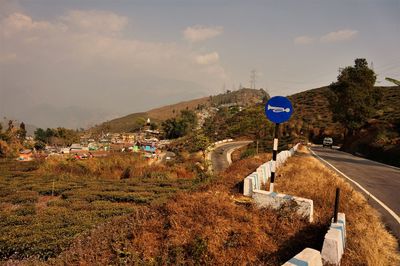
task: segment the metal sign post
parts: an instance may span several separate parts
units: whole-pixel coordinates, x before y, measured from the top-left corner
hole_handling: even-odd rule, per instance
[[[273,192],[274,190],[274,184],[276,172],[276,164],[278,148],[278,143],[279,125],[284,122],[288,120],[292,116],[293,108],[290,101],[286,97],[280,96],[276,96],[271,98],[270,98],[265,107],[265,114],[269,120],[275,123],[274,139],[273,144],[273,153],[271,169],[271,174],[270,191]]]
[[[274,184],[276,168],[276,163],[278,147],[278,141],[279,125],[281,124],[277,123],[275,125],[273,145],[272,166],[271,164],[271,174],[270,191],[273,192],[274,190]]]

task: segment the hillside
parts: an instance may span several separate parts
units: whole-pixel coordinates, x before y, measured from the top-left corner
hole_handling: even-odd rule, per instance
[[[158,123],[167,119],[175,117],[183,110],[198,110],[213,106],[218,106],[224,104],[232,105],[249,106],[262,101],[262,99],[268,94],[262,90],[256,90],[244,88],[236,91],[228,91],[225,93],[214,96],[206,97],[182,102],[153,109],[145,112],[129,114],[129,115],[109,121],[103,123],[91,129],[96,132],[132,132],[139,129],[149,117],[154,122]]]
[[[329,92],[329,87],[323,87],[305,91],[289,96],[289,98],[293,103],[295,111],[292,118],[297,119],[301,117],[307,122],[311,122],[315,125],[318,125],[319,120],[321,125],[336,126],[332,121],[332,114],[329,109],[327,96]],[[394,86],[390,87],[376,87],[381,90],[383,94],[382,102],[379,104],[377,113],[374,118],[390,123],[394,123],[400,119],[400,109],[396,108],[400,102],[400,86]]]
[[[314,89],[302,92],[289,96],[289,97],[293,104],[294,110],[293,116],[289,123],[298,125],[300,124],[304,131],[309,132],[309,138],[317,142],[321,141],[324,135],[332,135],[339,141],[341,141],[343,137],[343,129],[340,124],[333,122],[332,117],[332,113],[329,109],[327,97],[329,93],[329,87],[322,87],[320,88]],[[400,109],[396,108],[400,103],[400,86],[394,86],[392,87],[376,87],[382,91],[383,97],[381,102],[377,107],[377,111],[373,121],[372,119],[370,123],[374,124],[378,123],[382,124],[386,124],[387,127],[391,127],[400,123]]]
[[[338,123],[333,122],[332,113],[329,108],[328,98],[329,90],[327,86],[297,93],[289,96],[294,108],[293,116],[288,122],[281,125],[280,132],[280,144],[291,143],[298,141],[310,141],[320,144],[325,136],[332,136],[336,145],[343,141],[344,128]],[[382,158],[382,162],[399,165],[400,149],[400,108],[396,108],[400,105],[400,85],[391,87],[377,87],[382,91],[383,97],[382,101],[377,108],[376,114],[354,139],[354,145],[351,149],[352,153],[360,154],[375,160]],[[273,125],[264,117],[264,103],[259,103],[239,112],[233,112],[226,108],[221,110],[213,117],[206,121],[204,128],[207,134],[211,139],[216,140],[227,138],[248,138],[259,141],[259,151],[268,151],[272,147],[271,140],[273,132]],[[249,147],[254,150],[256,143]]]

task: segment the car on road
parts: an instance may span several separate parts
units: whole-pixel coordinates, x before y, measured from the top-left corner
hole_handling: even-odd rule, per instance
[[[330,137],[325,137],[323,140],[323,147],[328,147],[332,148],[333,144],[333,139]]]

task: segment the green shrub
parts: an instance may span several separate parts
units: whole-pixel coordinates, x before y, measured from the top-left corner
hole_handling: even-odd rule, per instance
[[[168,179],[168,176],[166,172],[164,171],[165,172],[155,171],[148,171],[150,172],[145,172],[143,177],[145,178],[154,179],[159,179],[164,180]]]
[[[14,204],[20,204],[33,203],[37,202],[39,196],[37,192],[35,191],[30,191],[26,190],[28,191],[17,191],[7,196],[2,198],[2,201],[7,202]]]
[[[240,159],[244,159],[255,155],[256,151],[255,149],[246,149],[245,151],[241,153],[240,158]]]
[[[102,200],[114,202],[124,202],[143,203],[148,203],[149,201],[149,199],[141,197],[131,193],[119,192],[106,192],[108,193],[103,192],[98,194],[97,195],[100,201],[101,200]]]
[[[194,240],[189,244],[187,249],[189,254],[188,254],[190,259],[191,258],[195,263],[195,265],[203,265],[207,264],[208,260],[209,259],[207,255],[208,253],[208,241],[204,239],[199,236],[196,236]]]
[[[35,215],[36,213],[36,209],[34,205],[24,205],[15,210],[15,214],[19,216]]]
[[[43,260],[56,256],[68,247],[76,236],[113,217],[128,214],[137,208],[139,204],[161,204],[172,194],[180,190],[189,188],[193,186],[193,180],[189,178],[167,178],[171,173],[175,173],[177,166],[147,166],[144,160],[130,156],[119,156],[83,161],[48,160],[39,166],[39,170],[35,170],[34,165],[30,166],[12,161],[0,162],[0,202],[15,204],[20,206],[14,210],[0,210],[0,260],[6,260],[10,258],[21,259],[36,255]],[[35,204],[40,196],[47,196],[53,194],[59,198],[51,198],[46,205],[37,210]],[[131,166],[131,176],[127,179],[119,179],[121,172]],[[132,257],[136,262],[141,259]]]

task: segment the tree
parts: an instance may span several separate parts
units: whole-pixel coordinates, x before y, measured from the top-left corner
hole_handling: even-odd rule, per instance
[[[34,148],[37,150],[44,150],[46,146],[46,144],[42,141],[37,141],[36,143],[35,141]]]
[[[185,135],[187,126],[186,125],[183,121],[175,118],[170,118],[172,119],[168,119],[162,123],[163,130],[165,133],[165,137],[169,139],[173,139],[181,137]]]
[[[157,130],[158,128],[158,124],[157,124],[153,122],[150,124],[150,130]]]
[[[44,143],[52,145],[57,145],[68,146],[79,141],[79,136],[78,134],[75,130],[63,128],[64,127],[59,127],[55,129],[47,128],[48,129],[44,130],[41,128],[39,128],[34,132],[35,140]]]
[[[18,137],[21,142],[21,143],[25,140],[27,132],[26,129],[25,124],[22,122],[21,121],[20,127],[17,133]]]
[[[181,117],[168,119],[162,123],[162,127],[166,138],[171,139],[178,138],[186,135],[193,130],[197,122],[197,118],[195,113],[193,111],[187,110],[182,110],[180,116]]]
[[[35,130],[34,134],[34,138],[36,141],[45,142],[46,142],[47,137],[46,136],[46,132],[41,128],[37,128],[39,129]]]
[[[202,151],[204,158],[206,150],[211,143],[211,142],[208,137],[203,134],[195,134],[195,135],[192,140],[193,142],[192,152]]]
[[[8,128],[7,131],[10,132],[12,131],[14,127],[13,122],[12,120],[9,120],[8,124]]]
[[[181,113],[181,121],[186,124],[188,130],[192,130],[195,126],[197,122],[197,118],[195,112],[194,112],[190,110],[182,110]]]
[[[356,59],[354,66],[349,66],[341,69],[336,82],[332,83],[329,87],[332,93],[329,98],[330,107],[333,113],[333,117],[334,121],[341,123],[346,130],[345,135],[345,143],[347,138],[352,135],[364,125],[372,116],[376,111],[375,107],[382,97],[380,90],[374,87],[376,76],[373,70],[369,68],[366,59]]]

